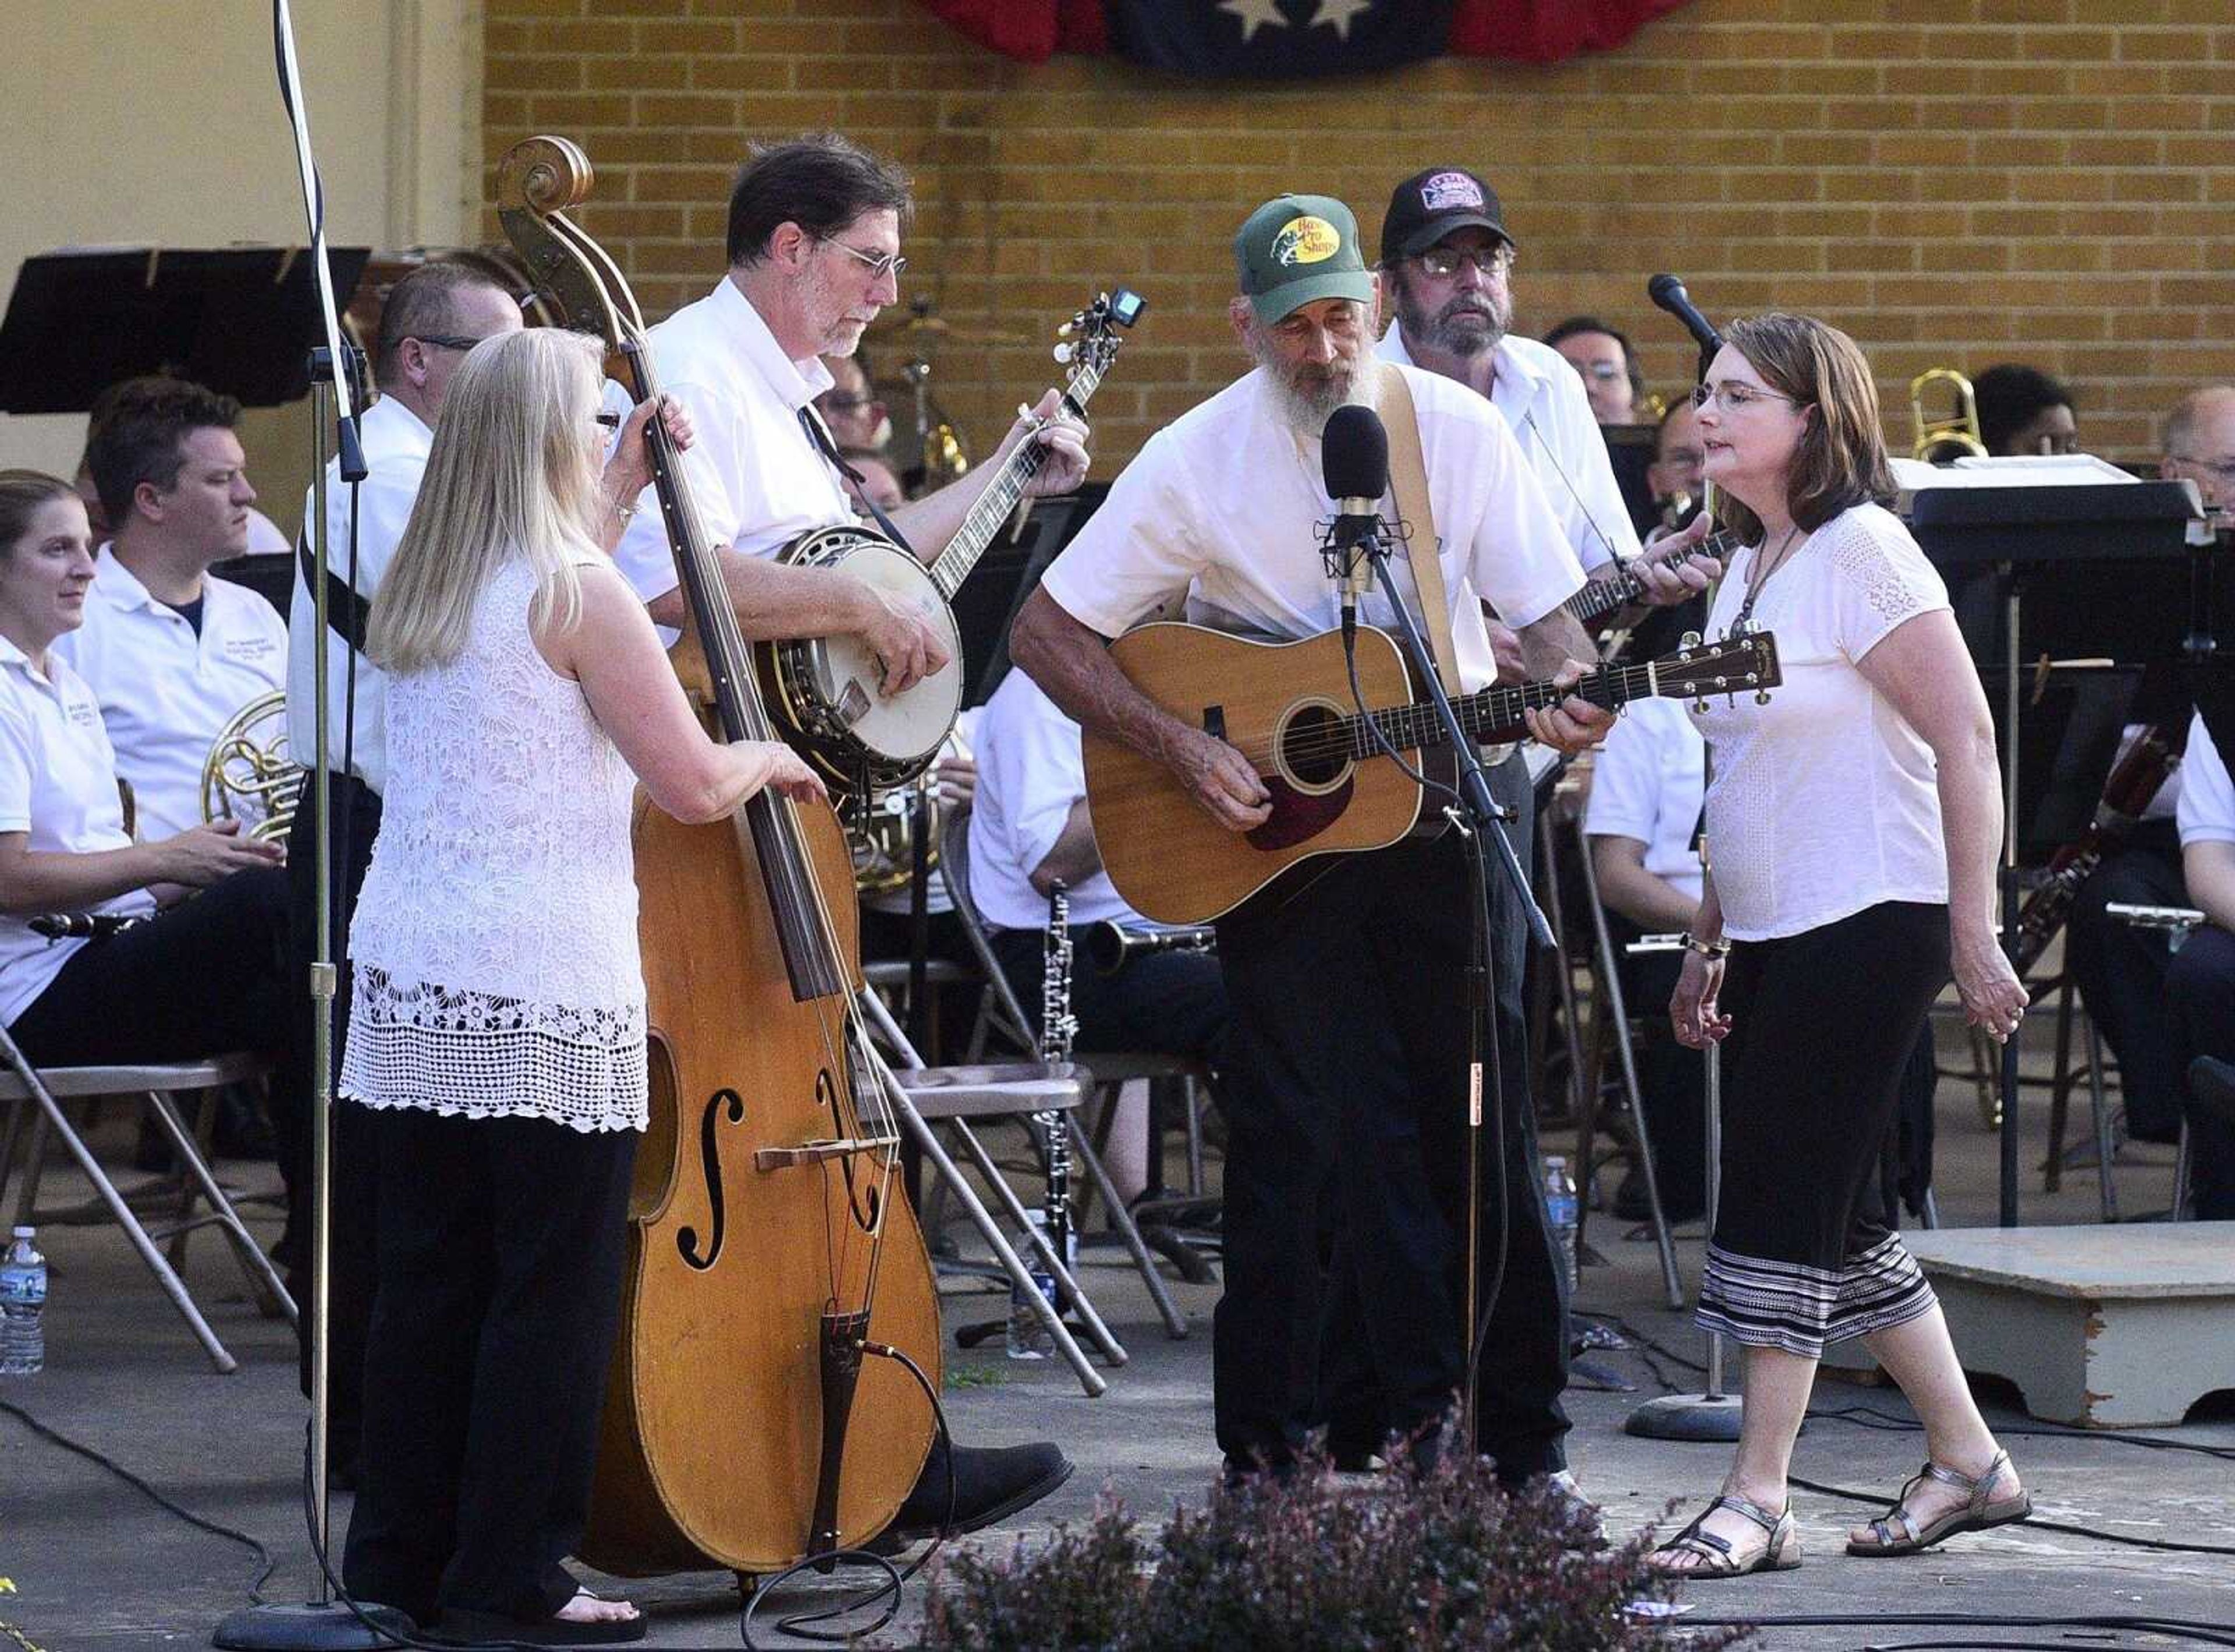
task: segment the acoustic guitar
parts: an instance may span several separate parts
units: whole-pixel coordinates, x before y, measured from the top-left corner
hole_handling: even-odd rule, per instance
[[[1233,832],[1203,812],[1177,777],[1162,763],[1089,731],[1083,738],[1088,799],[1105,868],[1118,892],[1142,914],[1167,925],[1202,924],[1229,912],[1298,863],[1318,856],[1382,849],[1402,839],[1420,824],[1424,788],[1386,753],[1393,747],[1413,770],[1445,779],[1456,770],[1432,704],[1420,699],[1397,643],[1385,633],[1361,626],[1357,633],[1358,682],[1372,722],[1356,710],[1339,632],[1288,642],[1257,641],[1177,622],[1145,625],[1117,639],[1111,652],[1131,682],[1166,711],[1233,744],[1254,764],[1273,801],[1270,817],[1249,832]],[[1554,708],[1570,692],[1609,710],[1640,698],[1753,694],[1763,701],[1781,679],[1773,636],[1756,633],[1708,646],[1696,640],[1655,662],[1600,667],[1568,689],[1546,681],[1488,688],[1453,701],[1463,728],[1480,743],[1498,743],[1526,735],[1524,710]]]

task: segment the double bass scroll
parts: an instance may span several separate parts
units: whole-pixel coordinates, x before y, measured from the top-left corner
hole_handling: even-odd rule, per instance
[[[621,1576],[713,1567],[764,1575],[865,1540],[889,1523],[927,1461],[935,1422],[913,1378],[894,1360],[862,1357],[889,1346],[940,1383],[939,1307],[927,1249],[895,1176],[898,1128],[856,1002],[862,982],[851,858],[832,807],[762,791],[724,823],[685,826],[638,798],[633,831],[648,1013],[651,1128],[639,1152],[630,1204],[619,1332],[609,1373],[585,1560]],[[581,151],[565,139],[541,136],[515,146],[500,171],[500,214],[508,238],[569,324],[604,338],[611,370],[639,403],[659,394],[639,311],[613,260],[565,214],[588,197],[593,174]],[[774,738],[715,556],[665,423],[654,418],[644,432],[689,620],[675,658],[718,738]]]

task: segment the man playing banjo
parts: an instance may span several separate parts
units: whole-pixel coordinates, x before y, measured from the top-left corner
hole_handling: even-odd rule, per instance
[[[850,355],[881,309],[895,300],[907,261],[898,250],[913,205],[906,175],[833,133],[758,148],[735,180],[728,209],[727,273],[707,297],[684,307],[650,331],[655,365],[668,391],[692,415],[697,441],[685,461],[707,533],[728,550],[720,560],[745,639],[856,638],[882,669],[882,695],[895,698],[954,664],[937,616],[841,569],[783,564],[776,555],[804,533],[855,520],[836,444],[810,404],[833,381],[817,357]],[[1032,497],[1075,490],[1088,471],[1087,433],[1052,390],[1012,428],[993,461],[946,488],[901,508],[885,519],[927,564],[935,560],[1008,456],[1026,440],[1043,443],[1045,459],[1024,490]],[[679,625],[684,609],[657,502],[647,494],[616,555],[619,564],[661,625]]]
[[[817,357],[849,355],[881,309],[897,298],[901,234],[913,207],[906,175],[836,134],[824,134],[757,149],[737,177],[729,206],[726,274],[707,297],[681,309],[649,333],[657,373],[695,423],[695,442],[685,460],[697,503],[746,639],[858,639],[882,673],[867,689],[886,702],[960,665],[942,635],[949,620],[837,568],[788,565],[777,558],[800,534],[855,520],[836,444],[809,404],[833,380]],[[994,460],[964,479],[883,519],[927,564],[936,559],[1011,453],[1027,440],[1044,444],[1044,460],[1024,489],[1033,496],[1076,489],[1089,469],[1085,427],[1064,413],[1052,390],[1011,429]],[[995,1449],[954,1448],[954,1528],[967,1531],[1015,1512],[1059,1486],[1072,1465],[1052,1443]],[[676,567],[655,496],[647,490],[633,510],[615,559],[658,622],[678,626],[685,617]],[[893,1536],[927,1535],[947,1512],[946,1472],[937,1449],[916,1490],[895,1518]]]

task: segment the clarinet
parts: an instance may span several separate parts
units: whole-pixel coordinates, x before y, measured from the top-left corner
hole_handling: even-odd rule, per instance
[[[1043,1062],[1052,1066],[1069,1064],[1078,1026],[1071,1004],[1073,955],[1066,888],[1059,879],[1052,883],[1044,958],[1043,992],[1039,1053]],[[1067,1271],[1072,1265],[1072,1211],[1070,1203],[1069,1114],[1055,1108],[1037,1115],[1045,1144],[1046,1179],[1044,1206],[1048,1240]]]

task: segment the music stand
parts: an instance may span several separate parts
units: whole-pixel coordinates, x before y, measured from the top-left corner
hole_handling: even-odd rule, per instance
[[[216,249],[63,249],[28,259],[18,273],[0,330],[0,411],[18,415],[85,413],[103,390],[121,380],[153,373],[182,377],[253,407],[276,406],[299,401],[310,392],[309,351],[322,342],[312,260],[300,248],[264,246]],[[352,291],[371,253],[364,247],[330,248],[335,287]]]
[[[2074,567],[2107,562],[2162,563],[2186,557],[2187,526],[2202,516],[2196,493],[2187,483],[2160,482],[2118,485],[2081,484],[1923,488],[1911,501],[1910,525],[1925,554],[1948,576],[1991,572],[2000,600],[2000,626],[1994,653],[2002,663],[2005,738],[2002,741],[2005,813],[2001,896],[2005,947],[2015,953],[2020,900],[2018,883],[2020,744],[2023,699],[2022,587],[2029,580],[2048,578]],[[2002,1052],[1999,1224],[2012,1228],[2018,1224],[2018,1067],[2022,1022]]]

